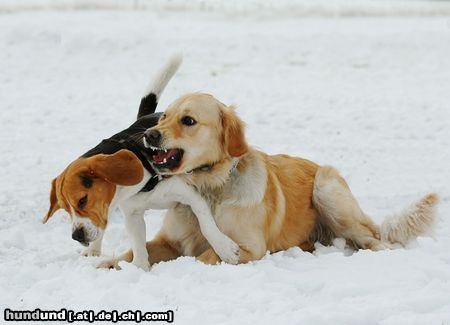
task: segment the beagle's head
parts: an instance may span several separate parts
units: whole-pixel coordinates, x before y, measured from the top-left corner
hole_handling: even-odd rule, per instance
[[[236,114],[233,107],[228,107],[209,94],[195,93],[183,96],[171,104],[160,118],[157,125],[147,130],[144,134],[144,143],[149,150],[153,165],[161,174],[174,174],[185,173],[205,165],[211,165],[231,157],[240,157],[249,150],[244,135],[244,124]]]
[[[50,197],[50,207],[47,214],[43,220],[44,224],[58,209],[64,209],[71,216],[72,224],[72,238],[86,246],[91,242],[97,239],[106,227],[109,207],[115,194],[117,185],[127,186],[136,185],[143,179],[144,173],[142,164],[135,154],[127,150],[121,150],[111,155],[100,154],[87,158],[80,158],[71,163],[61,174],[52,181]]]

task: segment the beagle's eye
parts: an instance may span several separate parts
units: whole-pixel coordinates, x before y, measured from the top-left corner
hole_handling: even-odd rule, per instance
[[[80,199],[79,200],[77,205],[79,209],[83,209],[87,203],[88,197],[87,199],[87,195],[86,195]]]
[[[196,124],[197,123],[192,117],[188,116],[184,116],[181,120],[182,124],[186,125],[187,126],[191,126]]]
[[[91,188],[93,183],[93,182],[92,178],[90,178],[86,176],[81,176],[82,185],[86,188]]]

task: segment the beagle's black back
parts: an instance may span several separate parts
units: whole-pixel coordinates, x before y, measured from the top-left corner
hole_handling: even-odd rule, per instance
[[[139,108],[137,120],[129,127],[115,134],[110,138],[102,140],[98,145],[91,149],[81,156],[85,158],[100,154],[112,154],[122,149],[126,149],[132,151],[140,160],[145,168],[152,176],[148,183],[141,190],[141,192],[151,191],[155,187],[158,182],[158,177],[152,177],[157,175],[155,171],[149,162],[146,149],[143,143],[143,134],[147,129],[157,125],[159,119],[162,113],[154,113],[157,106],[157,96],[153,92],[142,98]]]

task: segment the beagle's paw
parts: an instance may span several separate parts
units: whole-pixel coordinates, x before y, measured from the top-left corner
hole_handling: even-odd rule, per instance
[[[227,236],[223,236],[220,240],[220,241],[215,242],[213,246],[212,244],[214,250],[220,258],[223,261],[230,264],[238,264],[240,256],[240,248],[238,244],[237,244]]]
[[[110,259],[102,261],[96,265],[97,268],[112,269],[121,270],[121,268],[119,265],[120,260],[116,259]]]
[[[92,246],[90,246],[86,248],[79,254],[82,256],[88,257],[89,256],[100,256],[101,254],[101,249],[90,247]]]
[[[149,262],[148,259],[133,259],[132,264],[137,267],[147,272],[148,270],[149,272],[151,267]]]

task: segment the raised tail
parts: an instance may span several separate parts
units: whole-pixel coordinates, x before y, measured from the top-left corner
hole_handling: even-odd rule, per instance
[[[315,176],[313,194],[313,203],[319,213],[317,231],[316,238],[320,240],[324,238],[327,244],[334,238],[339,237],[344,238],[358,248],[377,250],[394,247],[396,243],[404,246],[418,237],[429,234],[432,230],[436,220],[435,207],[439,200],[437,194],[429,194],[403,212],[388,218],[382,223],[381,227],[374,223],[372,219],[363,212],[345,181],[333,167],[325,166],[319,168]]]
[[[146,91],[144,96],[141,100],[139,108],[137,117],[138,119],[143,116],[154,113],[156,109],[158,102],[163,91],[170,80],[178,69],[182,61],[182,56],[178,54],[172,56],[163,68],[158,72],[153,80],[150,84]]]

